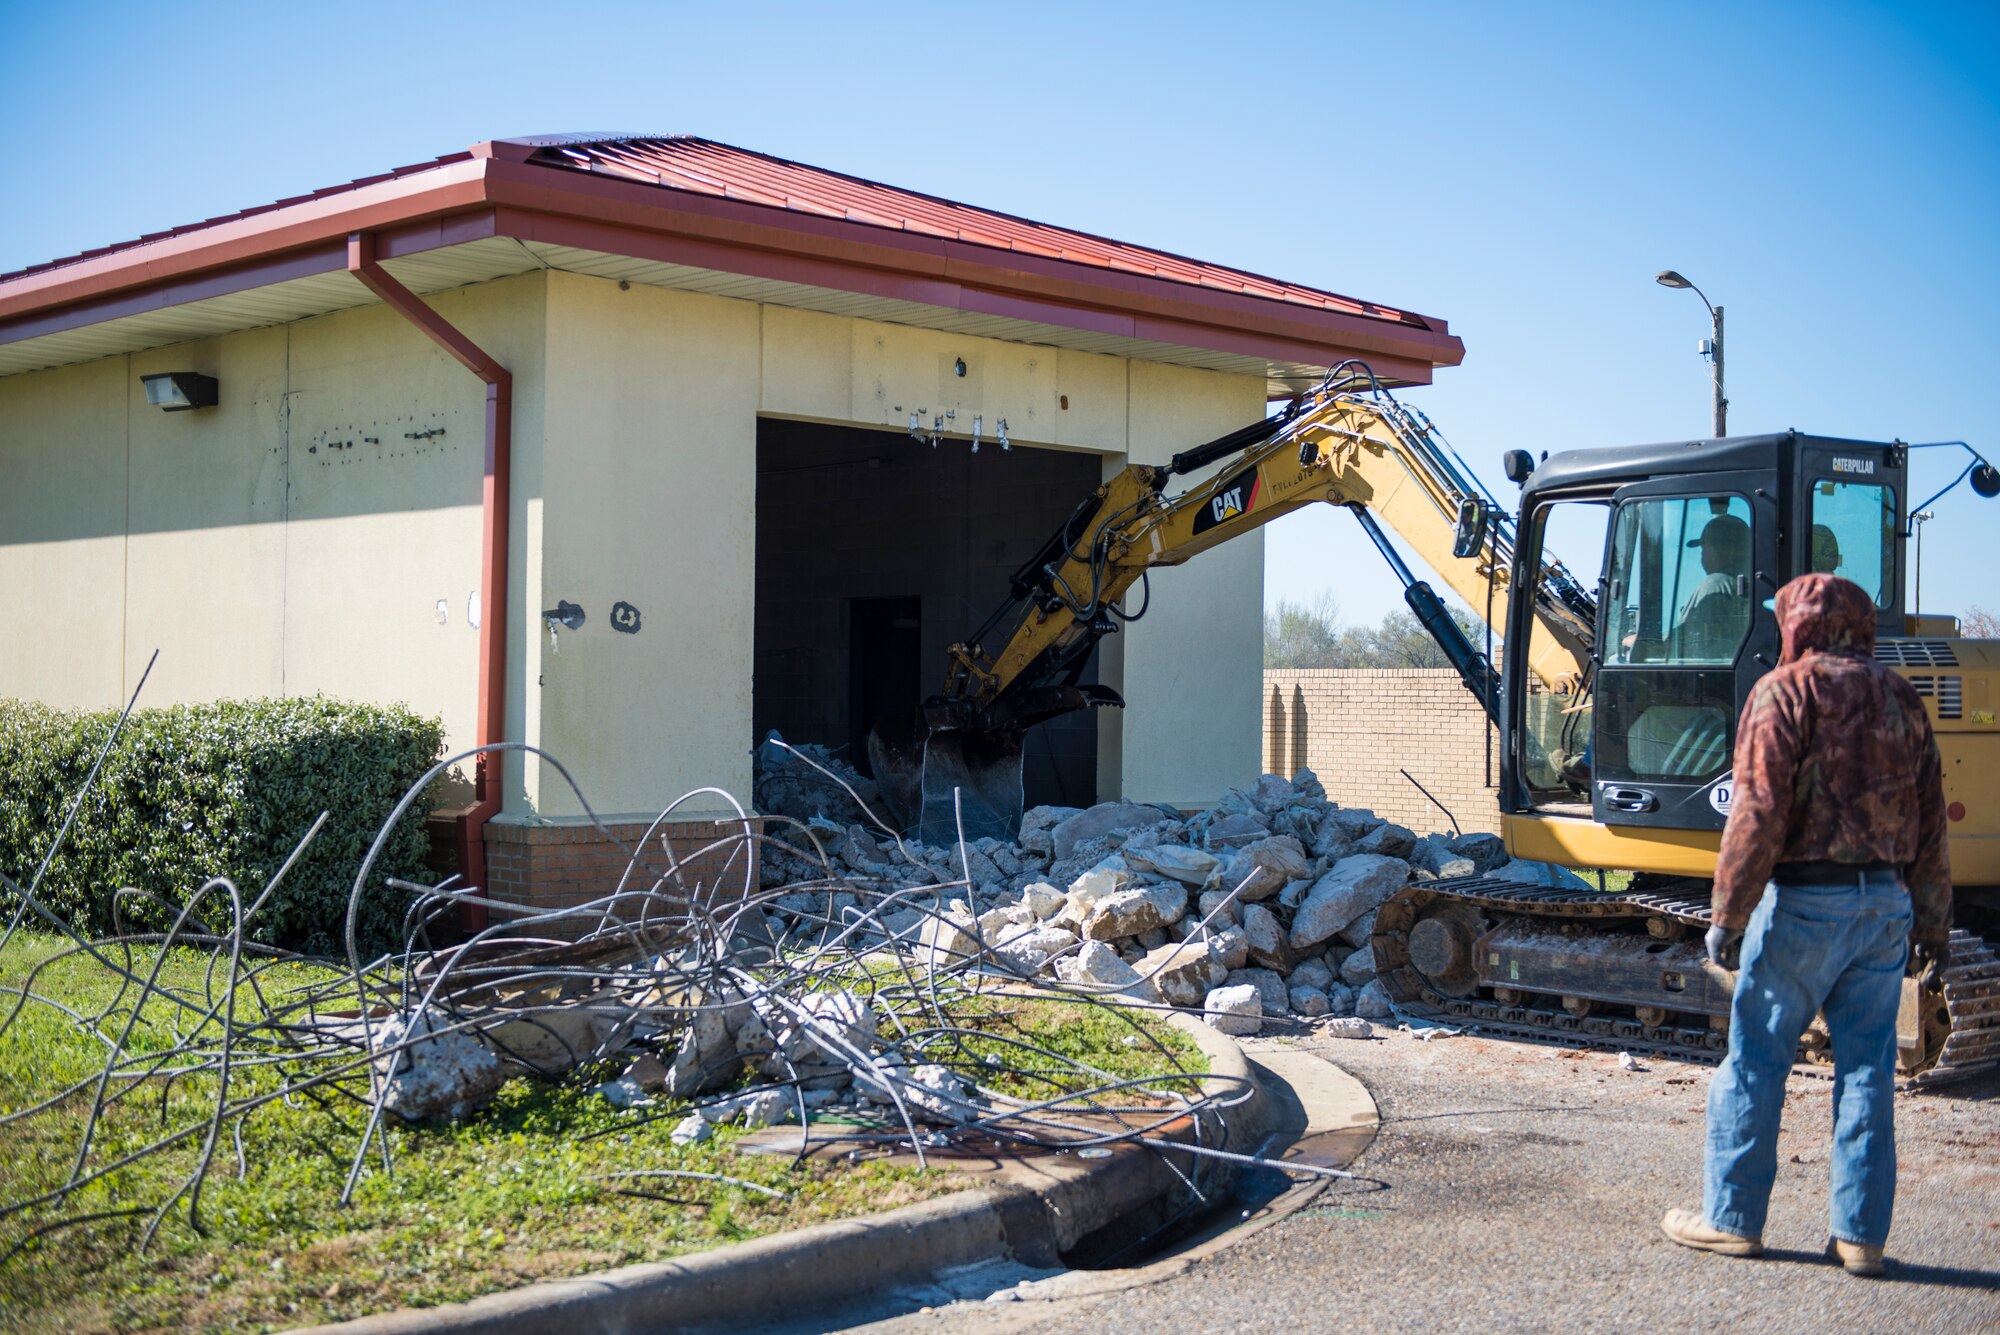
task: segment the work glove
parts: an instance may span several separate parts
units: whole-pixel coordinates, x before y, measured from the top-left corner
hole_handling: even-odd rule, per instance
[[[1916,975],[1921,989],[1928,991],[1939,991],[1943,989],[1947,947],[1925,943],[1913,943],[1911,953]]]
[[[1733,970],[1739,966],[1741,943],[1744,934],[1742,929],[1715,925],[1708,930],[1705,936],[1705,945],[1709,959],[1720,967]]]

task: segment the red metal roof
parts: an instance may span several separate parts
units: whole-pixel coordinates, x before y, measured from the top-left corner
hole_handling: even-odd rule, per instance
[[[534,150],[525,160],[535,164],[611,175],[653,185],[940,238],[1308,306],[1428,327],[1422,316],[1236,269],[977,207],[692,136],[602,138],[563,136],[498,141]]]
[[[440,156],[429,161],[396,168],[336,185],[179,226],[27,266],[21,269],[0,275],[0,283],[157,242],[354,190],[382,182],[404,178],[450,164],[469,161],[474,157],[468,150]]]
[[[832,172],[695,137],[589,134],[487,142],[419,164],[0,276],[0,347],[345,268],[349,238],[366,233],[389,262],[499,236],[533,246],[595,252],[881,298],[1297,367],[1318,367],[1361,356],[1390,383],[1427,384],[1435,367],[1458,364],[1464,347],[1442,320]]]

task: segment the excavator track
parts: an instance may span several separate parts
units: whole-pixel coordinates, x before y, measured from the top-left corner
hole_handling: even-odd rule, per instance
[[[1372,939],[1379,975],[1399,1010],[1501,1037],[1614,1043],[1625,1050],[1700,1062],[1718,1062],[1727,1051],[1727,991],[1734,979],[1698,957],[1700,935],[1711,925],[1706,895],[1535,888],[1504,880],[1474,877],[1414,884],[1391,898],[1377,912]],[[2000,1067],[2000,958],[1985,941],[1965,930],[1952,932],[1943,993],[1910,993],[1919,1046],[1903,1049],[1899,1078],[1909,1087],[1936,1085]],[[1832,1060],[1825,1033],[1816,1024],[1800,1045],[1801,1065],[1824,1068]],[[1674,996],[1620,990],[1619,984],[1663,974],[1687,989]],[[1516,989],[1491,975],[1504,963],[1518,967],[1517,955],[1529,959],[1530,972]],[[1557,972],[1539,979],[1532,971],[1537,958],[1554,960]]]

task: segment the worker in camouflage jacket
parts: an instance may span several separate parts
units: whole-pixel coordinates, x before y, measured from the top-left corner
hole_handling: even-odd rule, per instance
[[[1893,1084],[1897,1059],[1896,1023],[1906,969],[1914,965],[1925,988],[1941,987],[1952,904],[1939,753],[1922,702],[1908,682],[1873,662],[1876,606],[1860,586],[1831,574],[1813,573],[1786,583],[1774,601],[1783,647],[1779,665],[1754,687],[1738,724],[1732,794],[1713,891],[1709,955],[1721,967],[1737,967],[1727,1057],[1710,1084],[1703,1211],[1670,1210],[1661,1227],[1676,1242],[1729,1255],[1758,1255],[1773,1180],[1786,1081],[1802,1032],[1822,1012],[1830,1029],[1836,1071],[1830,1254],[1856,1274],[1880,1274],[1894,1197]]]

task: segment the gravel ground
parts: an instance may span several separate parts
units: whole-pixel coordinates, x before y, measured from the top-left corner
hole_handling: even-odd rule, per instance
[[[1886,1278],[1852,1278],[1820,1256],[1826,1237],[1830,1081],[1793,1077],[1764,1259],[1735,1261],[1677,1247],[1660,1236],[1656,1222],[1669,1205],[1699,1206],[1699,1166],[1709,1068],[1653,1060],[1626,1072],[1613,1054],[1446,1036],[1427,1043],[1398,1032],[1372,1042],[1298,1039],[1360,1078],[1374,1095],[1385,1123],[1376,1142],[1354,1167],[1381,1185],[1344,1184],[1302,1212],[1166,1280],[1110,1296],[1054,1302],[960,1303],[871,1328],[898,1332],[1201,1332],[1290,1330],[1655,1332],[1688,1328],[1807,1333],[2000,1331],[2000,1077],[1898,1101],[1901,1184]]]

